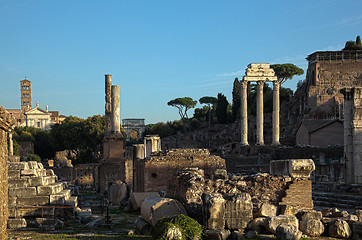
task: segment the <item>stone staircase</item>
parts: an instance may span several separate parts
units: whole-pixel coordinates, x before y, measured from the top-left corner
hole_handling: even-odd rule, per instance
[[[8,228],[12,229],[23,228],[29,226],[40,225],[44,223],[44,219],[56,219],[63,220],[74,217],[75,209],[78,205],[77,196],[71,196],[71,189],[67,187],[64,182],[58,182],[58,178],[51,169],[45,169],[42,164],[34,161],[30,161],[28,162],[8,162],[8,184],[9,188],[8,192],[9,202],[9,213]]]
[[[330,192],[319,192],[313,191],[313,201],[315,206],[322,207],[335,207],[341,209],[347,209],[345,210],[352,209],[350,210],[357,209],[361,209],[362,207],[362,195],[343,194]]]

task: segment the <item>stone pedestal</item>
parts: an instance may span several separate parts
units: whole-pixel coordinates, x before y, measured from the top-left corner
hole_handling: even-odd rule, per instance
[[[106,161],[112,161],[113,158],[122,158],[124,157],[123,140],[123,135],[120,133],[114,133],[105,137],[103,141],[103,159]]]

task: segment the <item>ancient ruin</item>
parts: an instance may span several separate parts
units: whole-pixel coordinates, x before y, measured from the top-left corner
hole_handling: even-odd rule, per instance
[[[131,119],[122,119],[122,126],[126,133],[127,137],[127,141],[134,140],[139,140],[141,139],[146,128],[145,123],[145,119],[137,119],[133,118]]]
[[[263,136],[264,128],[264,119],[263,96],[263,88],[265,82],[270,81],[273,83],[273,133],[272,144],[279,145],[279,92],[280,84],[277,77],[276,77],[273,69],[271,69],[269,64],[265,63],[251,63],[246,70],[242,81],[241,82],[242,89],[241,90],[241,145],[248,145],[248,131],[247,96],[247,82],[257,82],[257,118],[256,123],[257,127],[256,140],[257,138],[256,144],[260,145],[264,145],[264,134]]]

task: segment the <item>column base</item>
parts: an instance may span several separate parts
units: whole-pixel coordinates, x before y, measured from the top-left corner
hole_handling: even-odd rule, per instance
[[[274,142],[270,145],[276,146],[280,146],[282,144],[279,142]]]
[[[259,142],[261,143],[256,143],[257,146],[263,146],[264,144],[264,142]]]

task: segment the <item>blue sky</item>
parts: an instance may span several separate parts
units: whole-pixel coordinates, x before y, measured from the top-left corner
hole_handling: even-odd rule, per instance
[[[306,70],[307,66],[306,56],[316,51],[342,49],[346,41],[355,39],[357,35],[362,35],[362,0],[296,0],[272,1],[268,0],[250,1],[234,0],[222,1],[206,0],[162,1],[140,0],[128,1],[116,0],[112,1],[70,0],[55,1],[47,0],[0,0],[0,105],[6,108],[20,108],[20,98],[19,81],[27,77],[32,83],[33,107],[38,100],[42,108],[49,104],[49,110],[59,110],[61,114],[78,116],[84,118],[97,114],[104,114],[104,74],[113,74],[113,84],[120,85],[121,93],[121,118],[145,118],[147,123],[179,119],[177,109],[167,106],[168,101],[175,98],[188,96],[197,100],[204,96],[215,96],[220,92],[226,95],[230,103],[233,82],[235,77],[242,78],[248,64],[254,62],[279,63],[292,63]],[[305,76],[298,76],[282,86],[294,89],[298,80],[304,79]]]

